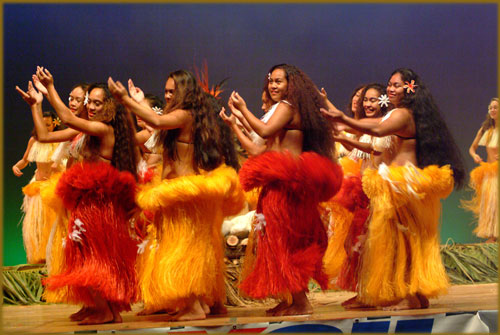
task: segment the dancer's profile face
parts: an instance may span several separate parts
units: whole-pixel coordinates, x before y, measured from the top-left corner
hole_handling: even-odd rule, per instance
[[[50,132],[53,131],[53,130],[55,126],[53,122],[53,118],[50,116],[44,116],[43,119],[48,131]]]
[[[286,74],[284,70],[280,68],[273,70],[270,76],[268,86],[268,90],[272,100],[275,102],[277,102],[284,99],[286,96],[288,86],[288,82],[286,78]]]
[[[76,87],[70,92],[69,97],[69,103],[68,105],[72,113],[76,115],[79,115],[82,109],[83,109],[85,97],[85,91],[80,87]]]
[[[378,97],[379,99],[380,93],[377,89],[371,88],[367,90],[363,99],[363,108],[365,113],[367,117],[376,117],[380,115],[381,111],[381,107],[378,102],[379,102]]]
[[[262,104],[261,108],[265,114],[268,111],[271,106],[270,101],[268,99],[265,91],[263,91],[262,96]]]
[[[104,103],[105,93],[103,89],[99,88],[94,88],[90,93],[89,91],[89,96],[87,105],[88,115],[89,119],[91,120],[104,109]]]
[[[400,73],[395,73],[390,79],[387,86],[387,93],[389,100],[393,105],[398,106],[399,102],[403,99],[404,95],[404,85],[402,77]]]
[[[359,89],[355,94],[352,99],[351,104],[351,110],[355,116],[358,106],[359,100],[361,96],[362,92],[363,89]]]
[[[175,92],[175,82],[173,78],[169,77],[166,82],[164,96],[167,106],[172,99],[173,99]]]
[[[493,120],[497,121],[498,113],[498,107],[499,109],[498,101],[492,101],[488,107],[488,112],[490,116]]]

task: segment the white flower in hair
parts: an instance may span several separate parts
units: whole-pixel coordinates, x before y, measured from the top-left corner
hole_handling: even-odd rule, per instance
[[[85,105],[89,104],[88,103],[89,95],[88,90],[85,95],[84,104]]]
[[[152,109],[156,114],[161,115],[163,114],[163,110],[161,108],[157,107],[152,107]]]
[[[378,103],[381,107],[388,107],[389,103],[389,99],[387,95],[385,94],[381,95],[378,99],[379,100]]]
[[[268,73],[268,80],[271,80],[271,73]]]

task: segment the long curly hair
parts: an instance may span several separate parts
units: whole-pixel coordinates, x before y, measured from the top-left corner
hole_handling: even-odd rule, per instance
[[[175,93],[172,99],[165,108],[164,115],[176,109],[183,109],[189,111],[193,119],[192,128],[192,136],[194,148],[193,167],[194,171],[199,172],[200,169],[207,171],[211,171],[223,163],[236,167],[230,154],[231,149],[226,146],[225,135],[221,129],[218,114],[220,108],[202,89],[197,82],[196,78],[191,72],[184,70],[178,70],[169,74],[168,78],[172,78],[175,83]],[[176,142],[180,133],[180,129],[161,130],[160,139],[164,146],[164,155],[170,160],[178,160],[178,155]]]
[[[404,107],[412,111],[416,129],[416,136],[417,146],[416,150],[418,167],[422,167],[435,164],[439,166],[450,165],[453,171],[453,175],[455,182],[455,188],[461,188],[464,184],[466,175],[464,165],[463,157],[449,129],[444,120],[432,95],[419,76],[413,70],[406,68],[400,68],[393,71],[390,77],[398,73],[402,76],[402,81],[410,83],[413,79],[416,85],[415,93],[404,91],[404,96],[398,106]]]
[[[137,169],[138,149],[135,144],[134,135],[134,125],[131,117],[122,105],[117,103],[110,92],[106,83],[94,83],[87,88],[89,93],[94,89],[102,89],[104,93],[104,107],[102,112],[95,116],[93,120],[102,122],[113,127],[115,140],[112,154],[111,165],[121,171],[129,171],[137,180]],[[98,159],[101,138],[95,136],[87,136],[85,144],[86,151],[88,154],[87,159],[94,160]]]
[[[483,122],[480,129],[480,134],[481,136],[487,131],[492,128],[495,128],[496,124],[494,119],[491,117],[489,113],[486,114],[486,118]],[[488,108],[492,103],[496,101],[498,104],[499,100],[498,98],[492,98],[489,104],[488,103]]]
[[[268,88],[269,80],[269,76],[275,69],[281,69],[285,72],[288,85],[285,99],[290,103],[292,108],[300,114],[301,121],[301,129],[303,133],[303,151],[313,151],[323,156],[334,159],[335,155],[335,148],[332,133],[332,128],[331,123],[327,121],[320,112],[320,108],[328,108],[323,100],[317,87],[309,77],[304,72],[294,65],[284,64],[279,64],[272,67],[266,76],[265,83],[263,89],[266,93],[267,98],[272,101]]]
[[[357,107],[356,111],[357,117],[357,119],[362,119],[367,117],[363,107],[363,101],[367,91],[370,89],[374,89],[378,91],[379,95],[379,97],[382,95],[386,94],[386,87],[378,83],[371,83],[364,86],[363,87],[359,100],[360,102]],[[381,115],[374,116],[377,117],[384,116],[387,112],[392,106],[393,105],[389,104],[386,106],[381,106]],[[352,97],[351,100],[352,102]]]

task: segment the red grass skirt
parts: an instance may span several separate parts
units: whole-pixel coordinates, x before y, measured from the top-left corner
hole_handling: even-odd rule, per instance
[[[94,305],[89,289],[98,293],[106,300],[114,304],[120,310],[130,310],[130,303],[135,302],[137,282],[135,271],[137,248],[129,233],[129,214],[135,206],[135,179],[130,173],[119,171],[107,163],[85,163],[74,165],[62,175],[57,186],[56,192],[62,199],[65,207],[69,210],[68,235],[64,240],[64,272],[50,276],[44,282],[48,291],[67,286],[69,290],[69,302],[90,306]]]
[[[311,278],[318,282],[323,289],[327,287],[327,277],[323,270],[322,259],[327,246],[327,235],[318,211],[318,203],[332,197],[339,190],[342,180],[342,168],[330,160],[315,153],[307,152],[297,157],[287,152],[267,152],[261,155],[248,159],[242,167],[239,174],[242,186],[245,192],[257,187],[262,187],[257,206],[256,213],[264,215],[265,221],[253,225],[253,239],[247,248],[240,290],[254,298],[277,297],[282,298],[301,291],[307,291],[309,282]]]

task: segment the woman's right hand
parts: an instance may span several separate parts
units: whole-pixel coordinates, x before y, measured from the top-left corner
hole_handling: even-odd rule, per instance
[[[477,164],[481,164],[479,163],[483,162],[482,158],[477,154],[473,154],[472,157],[474,161]]]
[[[128,81],[128,87],[130,96],[138,103],[140,103],[144,100],[145,96],[143,91],[139,87],[135,86],[131,78]]]
[[[54,79],[52,75],[48,70],[48,69],[38,66],[37,67],[36,75],[42,84],[46,87],[47,87],[54,84]]]
[[[12,169],[14,174],[18,177],[22,176],[23,174],[17,165],[17,164],[13,166]]]
[[[230,116],[227,116],[225,113],[225,109],[223,106],[219,114],[219,115],[222,119],[228,126],[233,127],[235,124],[236,126],[236,118],[232,112]]]
[[[43,100],[43,95],[41,92],[37,92],[34,87],[31,81],[29,81],[28,84],[28,88],[26,92],[25,92],[17,86],[16,85],[16,90],[27,103],[31,106],[35,105],[36,104],[41,104]]]

